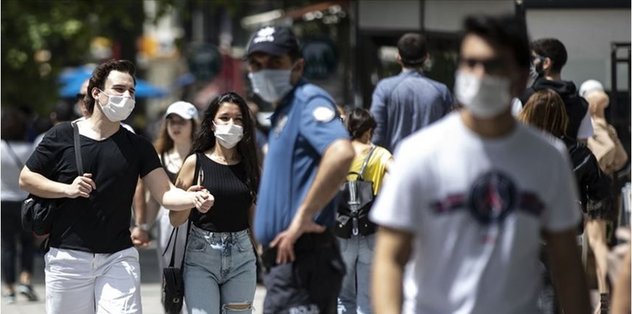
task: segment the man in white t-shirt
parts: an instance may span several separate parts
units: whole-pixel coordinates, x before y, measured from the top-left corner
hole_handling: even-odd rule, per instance
[[[561,305],[567,313],[588,313],[590,305],[575,238],[580,213],[576,203],[577,195],[565,145],[517,122],[511,115],[511,99],[519,94],[526,84],[530,60],[528,39],[524,23],[511,16],[471,16],[464,21],[465,31],[455,83],[455,96],[463,108],[403,141],[395,154],[395,162],[392,173],[371,213],[371,218],[380,225],[376,243],[372,288],[375,313],[512,313],[537,313],[537,297],[540,286],[541,272],[539,256],[542,241],[547,242],[547,254]]]

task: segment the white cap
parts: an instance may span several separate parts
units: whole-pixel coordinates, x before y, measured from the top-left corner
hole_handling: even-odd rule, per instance
[[[598,81],[594,80],[587,80],[581,84],[579,91],[579,95],[582,97],[586,97],[589,92],[598,91],[604,91],[603,85]]]
[[[165,118],[171,114],[176,114],[186,120],[195,119],[198,117],[198,111],[196,107],[192,104],[188,102],[182,101],[177,101],[168,107],[164,116]]]

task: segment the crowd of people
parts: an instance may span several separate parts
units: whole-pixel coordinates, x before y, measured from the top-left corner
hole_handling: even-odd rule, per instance
[[[554,37],[530,41],[524,21],[514,16],[475,15],[464,21],[453,95],[445,84],[428,78],[423,69],[429,55],[424,34],[404,33],[397,44],[401,73],[378,82],[369,105],[342,111],[328,92],[304,79],[305,64],[297,38],[289,27],[266,26],[253,33],[246,50],[247,73],[254,93],[274,107],[267,135],[259,129],[247,99],[229,90],[215,97],[202,113],[190,102],[177,101],[167,107],[155,144],[121,125],[135,108],[135,66],[127,60],[110,60],[99,65],[78,93],[80,119],[56,123],[34,147],[25,141],[24,119],[15,111],[2,109],[2,277],[6,302],[15,302],[17,292],[37,301],[30,280],[33,269],[33,234],[20,228],[20,203],[29,194],[59,200],[45,256],[46,309],[48,313],[141,313],[138,247],[149,244],[149,233],[156,225],[159,266],[182,265],[184,285],[184,313],[251,313],[260,268],[266,289],[263,313],[552,313],[629,312],[629,246],[624,266],[614,277],[608,258],[620,205],[613,175],[627,163],[627,154],[604,113],[610,99],[600,83],[590,79],[579,87],[560,77],[568,56],[564,45]],[[76,168],[72,125],[78,128],[83,169]],[[590,303],[588,273],[594,273],[600,303]],[[17,240],[21,248],[21,275],[16,279]]]

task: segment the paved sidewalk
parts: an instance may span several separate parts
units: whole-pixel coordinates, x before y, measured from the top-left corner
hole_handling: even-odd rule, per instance
[[[163,314],[162,307],[160,301],[161,288],[160,285],[160,274],[155,249],[151,248],[139,250],[141,269],[141,288],[143,313],[150,314]],[[46,313],[45,306],[45,298],[44,275],[43,266],[44,268],[43,256],[37,256],[34,265],[35,271],[33,281],[33,286],[40,299],[38,302],[28,302],[25,297],[18,295],[16,304],[6,304],[3,302],[0,307],[0,313],[5,314],[42,314]],[[263,305],[263,299],[265,295],[265,288],[262,286],[258,286],[255,295],[254,305],[255,311],[252,313],[262,313]]]

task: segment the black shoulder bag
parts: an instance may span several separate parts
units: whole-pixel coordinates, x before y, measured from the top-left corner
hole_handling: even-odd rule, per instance
[[[173,249],[172,251],[169,265],[163,269],[162,290],[161,300],[166,314],[176,314],[180,313],[183,306],[184,296],[184,283],[182,270],[184,265],[184,255],[183,255],[180,267],[175,267],[175,261],[178,231],[181,227],[175,227],[172,231],[165,249],[168,248],[173,237]],[[190,219],[187,225],[187,242],[188,240],[188,236],[191,223]]]
[[[169,265],[163,269],[162,288],[161,300],[164,308],[166,314],[176,314],[180,313],[183,305],[184,297],[184,289],[183,270],[186,253],[186,245],[180,266],[181,267],[175,267],[175,261],[178,231],[180,227],[176,227],[172,231],[165,249],[164,255],[171,242],[172,238],[174,239],[172,252]],[[203,170],[199,168],[201,166],[199,153],[196,160],[196,168],[194,173],[194,177],[197,177],[197,184],[201,185],[203,180],[204,174]],[[187,227],[186,242],[188,245],[188,238],[191,227],[191,217],[189,217]]]
[[[349,175],[356,175],[356,180],[350,181],[346,181],[342,186],[339,192],[337,217],[336,218],[335,234],[342,238],[349,238],[353,235],[368,235],[375,232],[375,225],[367,219],[374,200],[373,187],[373,182],[364,180],[364,172],[376,146],[373,146],[370,150],[362,165],[359,173],[354,172],[350,172]]]
[[[23,202],[21,210],[21,217],[22,225],[25,230],[31,231],[37,235],[45,235],[50,233],[52,226],[56,209],[60,203],[60,199],[51,199],[39,197],[30,193],[26,200]],[[79,131],[75,120],[71,124],[73,128],[74,149],[77,169],[79,176],[82,176],[84,172],[82,162]]]

